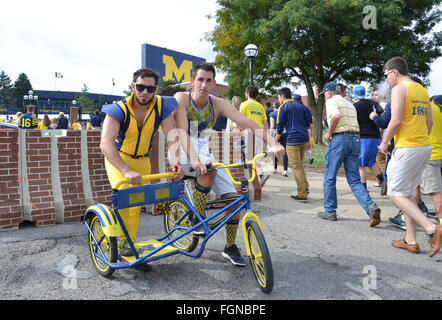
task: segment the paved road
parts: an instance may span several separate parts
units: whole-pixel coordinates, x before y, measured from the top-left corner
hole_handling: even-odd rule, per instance
[[[294,193],[294,182],[292,174],[287,178],[275,174],[269,179],[264,189],[263,201],[253,203],[253,209],[260,216],[272,258],[275,278],[274,290],[268,295],[262,293],[255,283],[250,267],[242,268],[234,267],[219,254],[224,247],[225,239],[224,231],[220,232],[209,242],[203,255],[199,260],[178,255],[157,261],[142,269],[117,270],[111,279],[102,278],[95,271],[89,257],[86,228],[80,223],[75,223],[44,228],[24,227],[19,230],[0,233],[0,299],[129,300],[163,300],[188,299],[196,301],[209,299],[225,300],[372,299],[427,299],[440,300],[442,296],[442,251],[430,259],[426,254],[429,248],[423,236],[423,230],[418,230],[418,239],[422,252],[419,256],[391,247],[391,240],[403,237],[405,232],[388,224],[388,218],[394,215],[396,210],[385,196],[381,198],[379,188],[370,188],[370,193],[383,211],[381,224],[375,228],[370,228],[365,214],[357,203],[344,179],[338,179],[339,209],[337,222],[330,222],[318,219],[315,214],[322,209],[322,174],[308,173],[310,184],[310,197],[308,203],[297,203],[288,196]],[[138,239],[147,239],[159,237],[162,229],[162,217],[141,214]],[[241,233],[238,240],[239,248],[244,248]],[[431,210],[432,204],[428,197],[424,199]],[[66,274],[75,275],[71,279]]]

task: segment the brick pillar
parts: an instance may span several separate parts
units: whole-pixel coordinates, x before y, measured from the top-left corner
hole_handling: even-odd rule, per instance
[[[19,180],[18,139],[18,131],[0,131],[0,160],[2,164],[0,171],[0,175],[2,178],[0,180],[0,230],[9,230],[18,229],[19,224],[22,222],[22,212]]]
[[[88,156],[88,165],[89,177],[88,177],[92,194],[93,202],[97,203],[101,203],[110,206],[112,205],[111,196],[111,186],[109,182],[104,164],[104,157],[101,151],[100,147],[101,131],[87,130],[87,146],[82,152],[87,152]]]
[[[27,172],[23,179],[27,179],[27,186],[29,194],[24,193],[24,203],[30,205],[27,206],[31,220],[38,226],[43,226],[54,225],[56,222],[56,218],[54,200],[54,196],[52,188],[51,161],[51,137],[41,137],[41,131],[37,130],[24,130],[26,144],[25,155],[26,166],[24,167]]]
[[[81,164],[81,152],[87,152],[87,150],[81,150],[81,131],[73,130],[67,130],[67,137],[58,137],[58,149],[59,171],[61,190],[64,204],[63,223],[79,221],[86,209],[86,200],[84,194],[82,173]]]

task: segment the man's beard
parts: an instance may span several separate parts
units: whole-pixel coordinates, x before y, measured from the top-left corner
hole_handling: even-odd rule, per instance
[[[136,101],[139,105],[146,106],[150,104],[153,98],[153,96],[150,100],[146,100],[148,101],[146,102],[141,101],[136,95],[134,96]]]

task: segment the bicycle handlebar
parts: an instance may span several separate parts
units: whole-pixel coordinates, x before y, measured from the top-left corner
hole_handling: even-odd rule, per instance
[[[275,156],[273,152],[263,152],[265,153],[258,154],[251,160],[248,161],[244,163],[238,163],[234,164],[226,165],[222,163],[213,163],[212,166],[215,167],[221,167],[225,169],[228,169],[236,167],[244,166],[245,164],[249,165],[250,163],[252,166],[252,176],[248,181],[248,183],[251,183],[256,177],[256,169],[255,171],[256,164],[256,160],[261,157],[266,157],[270,155],[271,155]],[[237,185],[241,185],[241,181],[236,181],[232,176],[230,170],[225,170],[229,178],[232,182],[233,184]]]
[[[206,165],[208,170],[213,170],[213,168],[220,167],[227,169],[244,166],[245,165],[252,165],[252,177],[247,181],[250,183],[254,180],[256,176],[256,172],[255,168],[256,164],[256,160],[260,157],[266,157],[270,155],[274,155],[274,152],[265,152],[255,156],[253,159],[248,161],[244,163],[243,162],[239,163],[231,164],[227,165],[223,163],[210,163]],[[151,180],[155,180],[165,178],[171,178],[175,176],[175,172],[168,172],[164,173],[151,174],[142,176],[142,183],[140,184],[145,184]],[[121,185],[129,183],[129,179],[125,178],[121,178],[112,189],[118,189]],[[241,181],[236,181],[232,176],[230,170],[225,170],[229,178],[233,184],[237,185],[241,185]],[[194,171],[194,169],[190,167],[190,171]]]
[[[151,174],[142,176],[142,183],[140,184],[144,184],[150,181],[151,180],[153,180],[165,178],[171,178],[175,176],[175,172],[167,172],[165,173]],[[117,189],[122,185],[130,182],[129,181],[127,178],[121,178],[116,184],[113,189]]]

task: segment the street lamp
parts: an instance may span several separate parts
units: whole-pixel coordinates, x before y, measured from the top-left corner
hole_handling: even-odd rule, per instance
[[[37,106],[38,96],[33,94],[33,92],[34,91],[30,90],[28,91],[28,95],[24,95],[23,98],[24,102],[25,112],[27,112],[26,109],[27,106],[34,106],[35,110],[35,113],[38,113],[36,112]],[[32,103],[35,102],[34,104]],[[27,104],[28,103],[30,104]]]
[[[254,44],[249,44],[244,48],[244,52],[245,56],[249,59],[250,79],[250,85],[253,85],[253,62],[254,58],[256,58],[258,54],[258,49],[256,45]]]

